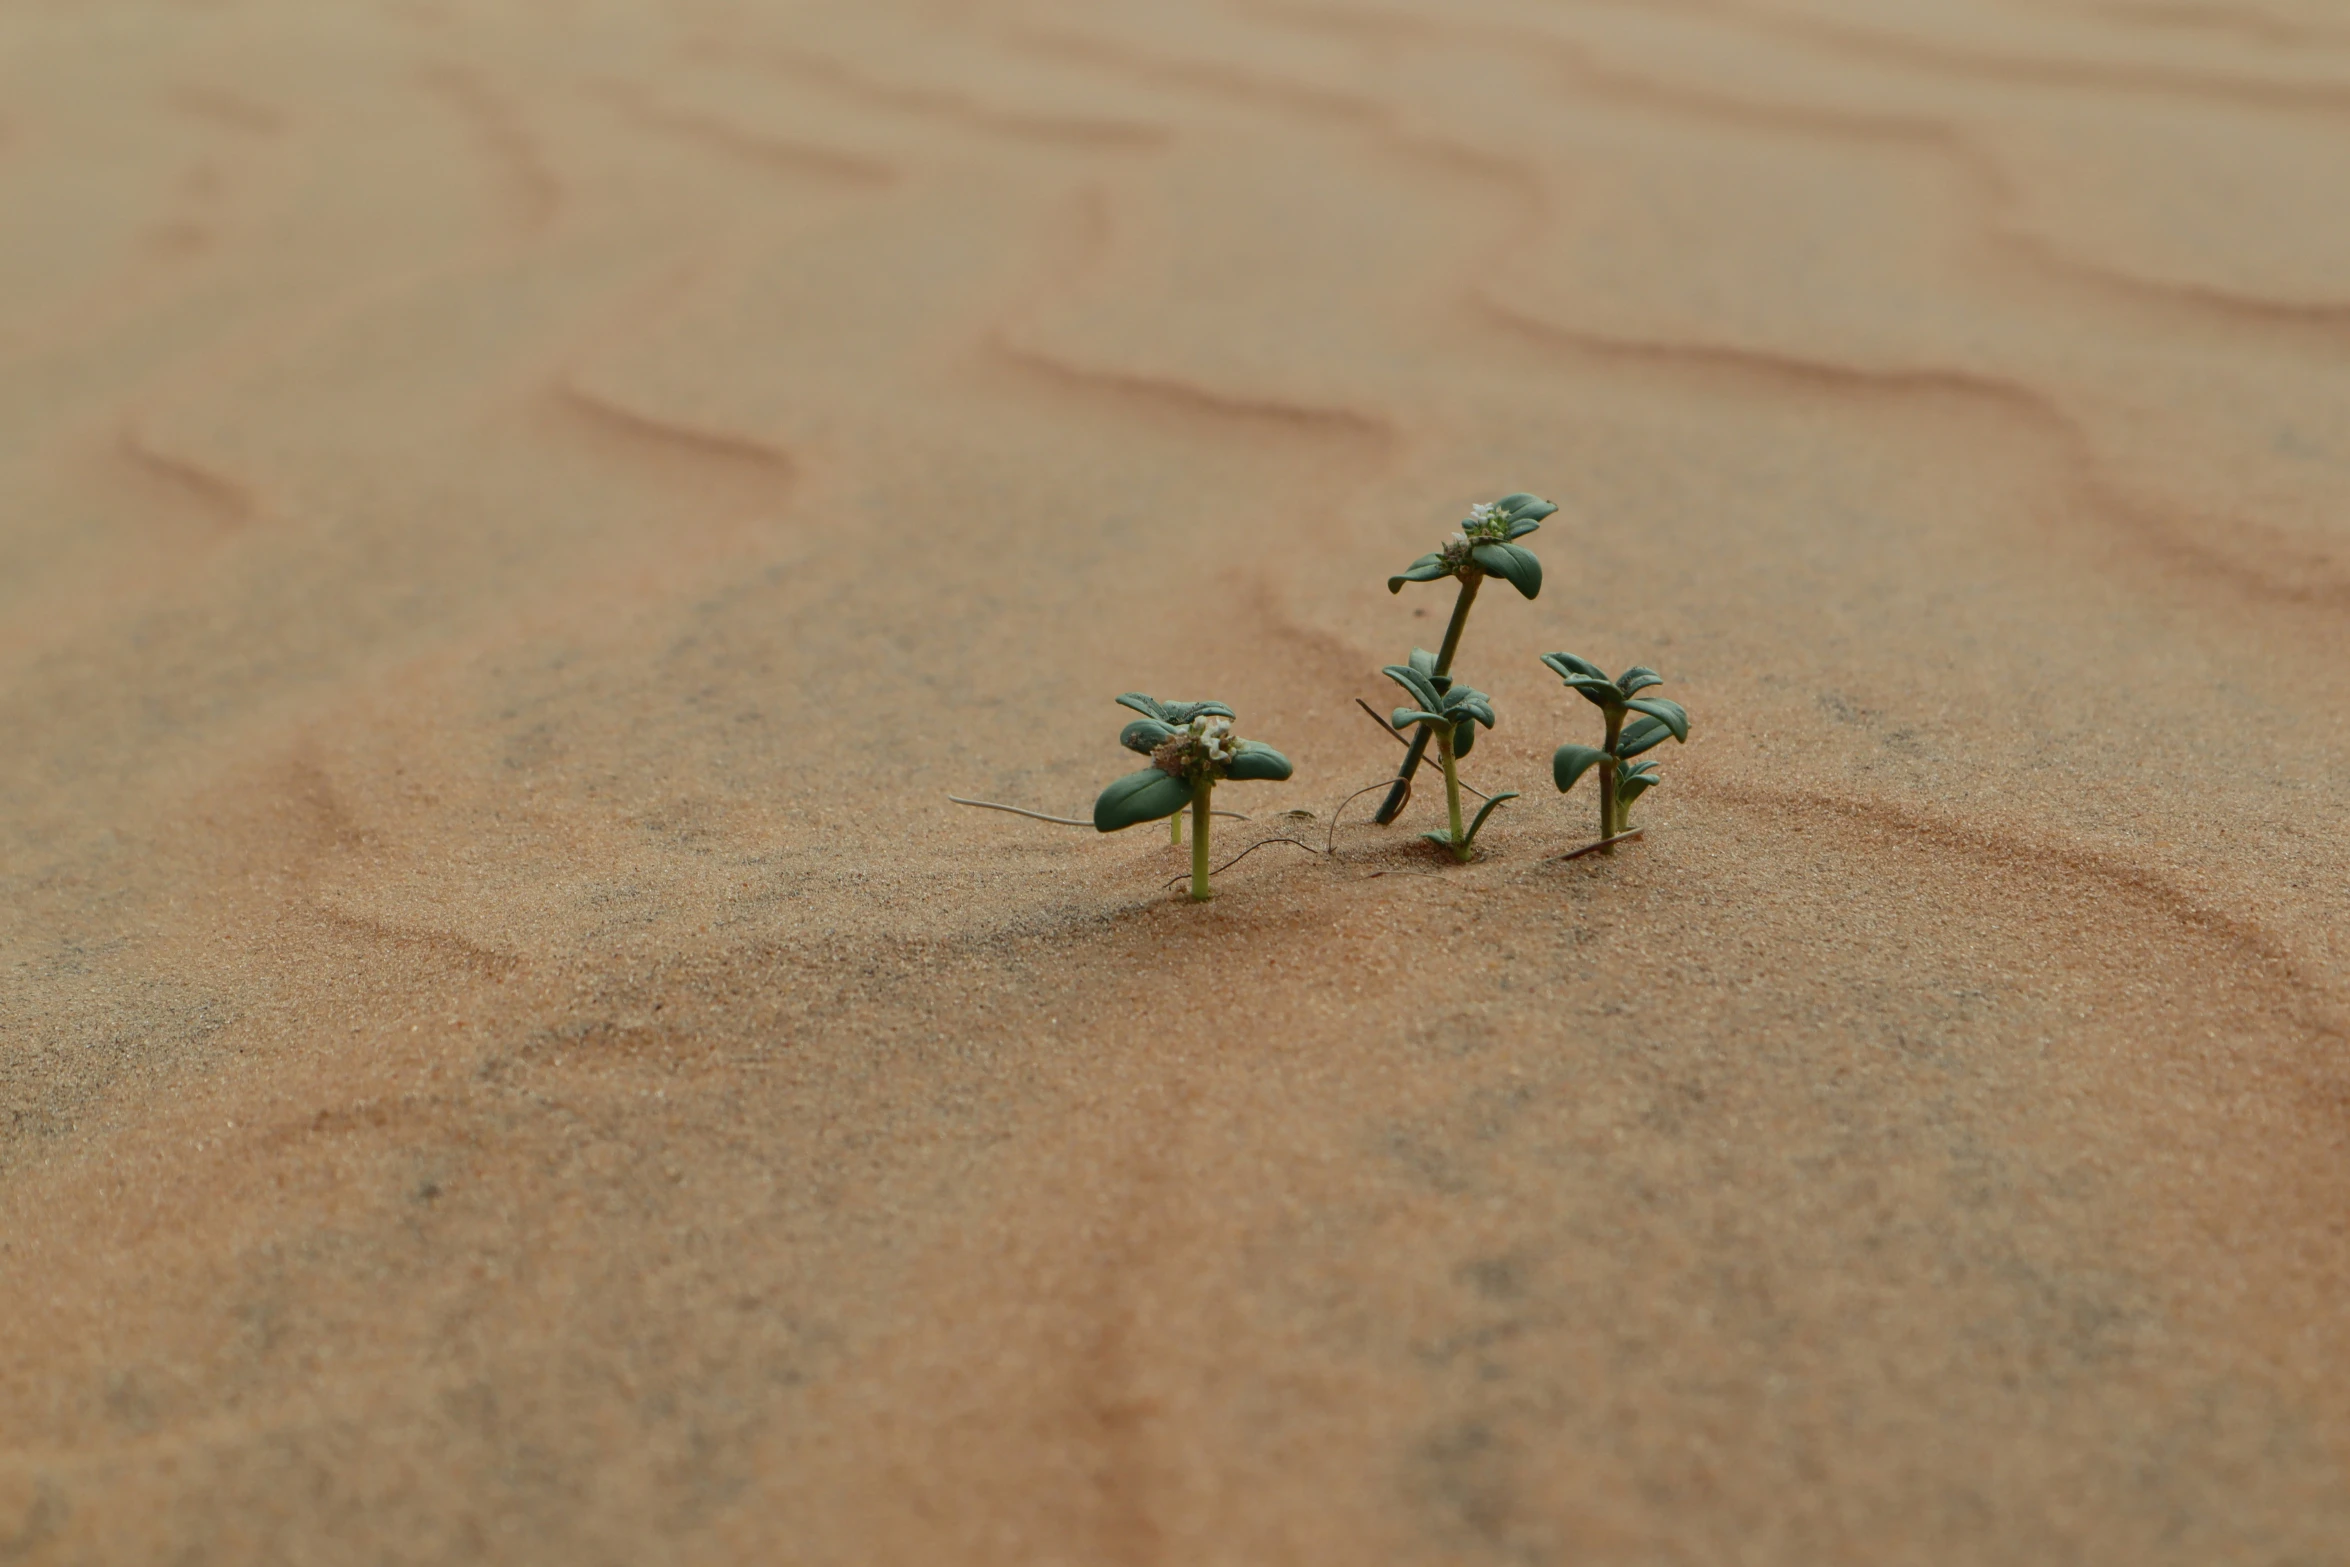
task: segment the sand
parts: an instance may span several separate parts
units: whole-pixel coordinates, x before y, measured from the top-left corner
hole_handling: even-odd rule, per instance
[[[2123,0],[1061,0],[500,4],[23,4],[0,19],[0,735],[0,1559],[17,1563],[2322,1563],[2350,1558],[2350,20],[2326,3]],[[1519,791],[1466,868],[1435,856],[1432,788],[1392,830],[1331,808],[1395,764],[1379,667],[1440,635],[1450,586],[1383,587],[1481,497],[1549,494],[1538,601],[1487,584],[1459,666],[1500,711],[1467,777]],[[1222,846],[1287,832],[1190,905],[1163,830],[1103,835],[950,806],[950,792],[1074,815],[1129,765],[1113,695],[1224,698],[1297,776],[1220,790]],[[1547,756],[1597,725],[1536,656],[1653,663],[1696,717],[1620,853],[1567,862],[1595,807],[1550,789]]]

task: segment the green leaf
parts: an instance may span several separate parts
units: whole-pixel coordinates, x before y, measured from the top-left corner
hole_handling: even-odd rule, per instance
[[[1596,748],[1577,745],[1565,745],[1558,748],[1553,757],[1554,783],[1560,792],[1570,791],[1586,771],[1606,758],[1606,753]]]
[[[1596,664],[1572,654],[1560,652],[1541,654],[1541,661],[1564,679],[1580,675],[1603,681],[1607,679],[1604,671]]]
[[[1542,578],[1541,563],[1530,551],[1518,545],[1506,543],[1479,543],[1472,548],[1471,559],[1480,569],[1508,580],[1527,599],[1534,599],[1540,592]]]
[[[1556,512],[1558,507],[1542,498],[1523,491],[1501,498],[1496,504],[1501,513],[1514,521],[1524,519],[1538,523]]]
[[[1473,720],[1490,728],[1496,723],[1494,710],[1486,694],[1471,688],[1461,687],[1445,693],[1445,712],[1457,721]]]
[[[1436,675],[1437,655],[1433,652],[1420,648],[1413,648],[1408,661],[1410,667],[1433,679]]]
[[[1506,529],[1505,538],[1512,541],[1539,530],[1540,522],[1524,518],[1519,518],[1509,522]]]
[[[1516,791],[1506,791],[1489,798],[1477,813],[1467,830],[1465,842],[1472,843],[1487,819],[1495,809],[1507,801],[1520,797]]]
[[[1191,785],[1154,767],[1125,776],[1113,782],[1098,796],[1094,809],[1094,823],[1100,832],[1110,832],[1173,815],[1190,803]]]
[[[1635,764],[1620,771],[1617,781],[1617,796],[1620,802],[1628,806],[1649,788],[1662,782],[1651,764]]]
[[[1618,759],[1628,759],[1651,749],[1671,736],[1671,727],[1659,718],[1643,716],[1625,727],[1620,733],[1615,750]]]
[[[1666,725],[1677,742],[1685,742],[1688,734],[1689,720],[1685,709],[1678,703],[1667,699],[1639,698],[1626,702],[1627,707],[1652,716]]]
[[[1129,692],[1115,698],[1117,704],[1127,707],[1154,719],[1164,719],[1161,704],[1153,697],[1141,693]]]
[[[1383,666],[1382,672],[1406,690],[1420,708],[1433,712],[1441,712],[1443,707],[1443,695],[1433,678],[1408,665],[1402,666]]]
[[[1565,684],[1602,709],[1621,708],[1624,699],[1616,686],[1605,678],[1578,674],[1566,678]]]
[[[1418,709],[1399,707],[1391,712],[1391,727],[1402,731],[1422,722],[1442,726],[1449,722],[1442,714]]]
[[[1464,719],[1455,722],[1452,728],[1452,740],[1456,759],[1468,757],[1476,743],[1477,727],[1475,723]]]
[[[1281,781],[1291,778],[1293,770],[1291,762],[1280,752],[1259,742],[1243,740],[1235,748],[1235,753],[1227,769],[1227,777],[1237,780]]]
[[[1145,718],[1136,720],[1126,725],[1119,735],[1119,743],[1127,749],[1148,755],[1178,732],[1173,727],[1156,719]]]
[[[1452,574],[1452,569],[1441,553],[1432,553],[1418,558],[1405,572],[1388,578],[1390,593],[1398,593],[1405,582],[1420,582],[1431,581]]]
[[[1617,680],[1618,687],[1628,696],[1635,694],[1639,691],[1663,683],[1661,676],[1651,668],[1636,665],[1625,671]]]
[[[1435,830],[1421,833],[1421,837],[1425,840],[1436,844],[1449,850],[1454,846],[1449,830]]]
[[[1159,715],[1167,722],[1179,728],[1202,716],[1216,716],[1230,719],[1236,716],[1228,705],[1215,701],[1199,701],[1186,703],[1163,703]]]

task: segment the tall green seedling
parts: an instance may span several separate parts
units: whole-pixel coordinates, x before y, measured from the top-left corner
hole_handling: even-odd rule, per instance
[[[1541,661],[1561,677],[1565,684],[1601,710],[1605,727],[1602,747],[1563,744],[1553,755],[1554,782],[1559,792],[1569,792],[1586,772],[1597,768],[1599,803],[1599,853],[1613,854],[1612,841],[1626,832],[1629,807],[1660,780],[1654,764],[1633,760],[1668,739],[1686,743],[1690,719],[1680,703],[1639,694],[1664,682],[1656,670],[1636,665],[1611,680],[1596,664],[1569,653],[1547,653]]]
[[[1216,783],[1224,779],[1281,781],[1292,777],[1292,763],[1274,748],[1235,736],[1232,709],[1220,703],[1161,703],[1138,693],[1127,693],[1117,701],[1146,715],[1126,726],[1119,738],[1124,746],[1150,757],[1151,766],[1118,779],[1102,791],[1094,806],[1094,825],[1104,833],[1179,814],[1189,806],[1192,823],[1191,900],[1203,902],[1213,896],[1210,884],[1211,796]]]
[[[1487,575],[1501,576],[1530,601],[1540,593],[1543,571],[1536,555],[1515,541],[1536,530],[1558,508],[1540,497],[1520,491],[1490,503],[1477,503],[1440,550],[1424,555],[1387,582],[1391,593],[1400,593],[1405,583],[1455,578],[1459,585],[1447,629],[1428,673],[1431,677],[1447,677],[1459,647],[1468,614]],[[1412,780],[1434,734],[1433,726],[1421,726],[1411,743],[1394,783],[1374,820],[1383,825],[1392,822],[1404,807]]]

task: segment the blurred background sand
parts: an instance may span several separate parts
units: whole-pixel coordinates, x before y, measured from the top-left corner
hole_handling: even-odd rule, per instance
[[[0,1560],[37,1562],[2308,1563],[2350,1555],[2350,820],[2350,16],[2317,0],[1198,0],[26,3],[0,21],[0,1254]],[[1440,634],[1450,588],[1383,589],[1475,500],[1523,486],[1554,497],[1539,601],[1488,588],[1459,667],[1501,710],[1468,776],[1521,790],[1466,869],[1430,858],[1431,789],[1395,830],[1348,820],[1228,871],[1206,908],[1170,900],[1183,850],[949,807],[950,790],[1075,814],[1119,772],[1117,691],[1221,697],[1299,765],[1293,783],[1229,787],[1233,849],[1391,768],[1379,667]],[[1697,720],[1624,854],[1563,864],[1592,807],[1549,791],[1546,755],[1596,726],[1535,659],[1549,649],[1659,666]]]

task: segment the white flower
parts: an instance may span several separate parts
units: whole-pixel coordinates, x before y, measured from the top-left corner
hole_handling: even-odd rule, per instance
[[[1447,542],[1449,546],[1456,548],[1466,548],[1470,542],[1465,531],[1456,530],[1450,536]]]
[[[1499,511],[1498,503],[1473,503],[1470,509],[1468,522],[1479,524],[1491,521]]]
[[[1209,715],[1193,719],[1188,732],[1200,745],[1206,759],[1212,762],[1226,762],[1233,756],[1235,743],[1231,720]]]

